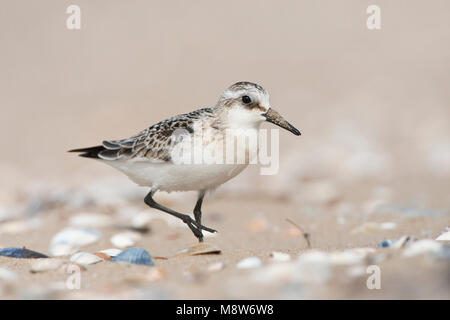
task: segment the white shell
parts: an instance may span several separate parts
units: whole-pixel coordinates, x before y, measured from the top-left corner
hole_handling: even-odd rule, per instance
[[[130,247],[134,245],[141,239],[141,235],[140,234],[136,232],[128,231],[129,232],[124,232],[113,235],[110,240],[113,245],[119,248],[125,248]]]
[[[101,238],[101,234],[97,231],[92,229],[79,228],[69,227],[56,234],[51,241],[49,250],[51,255],[55,256],[59,256],[68,255],[73,253],[77,251],[80,247],[88,245],[93,243],[97,241]]]
[[[81,265],[85,265],[94,264],[103,261],[100,257],[94,254],[89,253],[85,252],[78,252],[71,256],[70,261]]]
[[[242,260],[237,263],[236,267],[239,269],[246,269],[257,268],[261,266],[262,265],[262,261],[257,257],[253,256],[254,257],[249,257]]]
[[[47,258],[45,259],[36,259],[36,260],[32,262],[30,271],[33,272],[43,272],[56,269],[63,265],[63,261],[59,259]]]
[[[100,251],[97,252],[102,253],[103,253],[111,257],[115,257],[116,256],[122,252],[122,250],[113,248],[109,249],[107,249]]]
[[[448,227],[447,227],[442,234],[441,234],[435,239],[438,241],[450,241],[450,228]]]
[[[270,254],[271,260],[277,262],[286,262],[291,260],[291,259],[290,255],[282,252],[273,252],[271,253]]]
[[[413,257],[426,254],[438,254],[442,250],[443,246],[442,244],[434,240],[428,239],[424,239],[412,243],[403,251],[403,255],[406,257]]]
[[[94,227],[92,228],[101,227],[105,227],[111,225],[111,221],[112,221],[111,217],[107,215],[90,213],[81,213],[71,217],[70,222],[69,220],[70,225],[77,227]]]

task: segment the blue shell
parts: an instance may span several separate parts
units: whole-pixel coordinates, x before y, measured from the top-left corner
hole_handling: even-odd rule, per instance
[[[153,266],[154,264],[149,253],[144,249],[139,247],[132,247],[123,251],[111,260],[113,262],[118,262],[120,261],[129,263],[134,264],[138,264],[142,265]]]
[[[49,258],[47,255],[24,248],[2,248],[4,249],[0,249],[0,256],[3,256],[17,258]]]
[[[395,241],[388,239],[383,241],[378,244],[378,247],[382,248],[391,247],[394,243]]]

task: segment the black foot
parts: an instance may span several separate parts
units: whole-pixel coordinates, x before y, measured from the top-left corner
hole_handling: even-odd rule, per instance
[[[216,230],[206,227],[198,223],[190,217],[188,216],[187,215],[185,219],[183,219],[184,224],[185,222],[191,230],[197,238],[198,238],[199,242],[203,242],[203,235],[202,230],[212,233],[218,232]]]

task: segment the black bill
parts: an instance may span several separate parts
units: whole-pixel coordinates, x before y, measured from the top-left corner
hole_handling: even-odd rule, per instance
[[[272,123],[289,131],[298,136],[301,135],[301,132],[284,119],[279,113],[271,108],[269,108],[269,110],[262,116],[265,116],[266,120],[267,121]]]

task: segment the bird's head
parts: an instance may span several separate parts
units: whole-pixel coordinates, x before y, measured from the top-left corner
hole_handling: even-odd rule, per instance
[[[229,121],[234,124],[241,127],[252,126],[257,126],[264,121],[267,121],[275,124],[291,132],[296,135],[300,135],[300,131],[293,126],[288,122],[276,111],[270,106],[270,97],[268,92],[262,87],[257,84],[249,82],[237,82],[225,90],[221,95],[217,103],[216,107],[224,108],[227,112]]]

